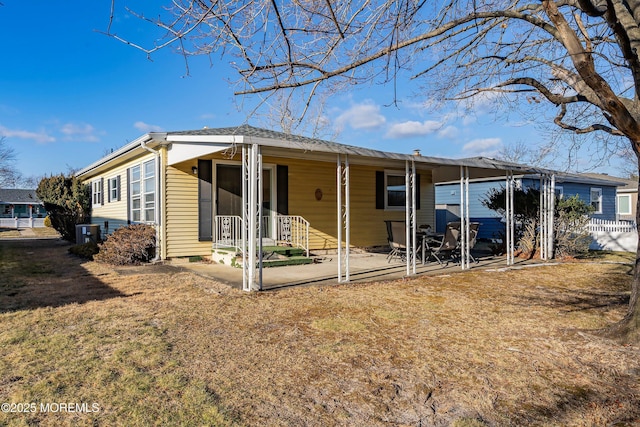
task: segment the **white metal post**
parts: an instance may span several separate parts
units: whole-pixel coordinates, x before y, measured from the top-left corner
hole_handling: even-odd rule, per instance
[[[338,262],[338,282],[342,282],[342,168],[341,157],[339,153],[337,156],[337,170],[336,181],[337,189],[336,187],[337,195],[337,228]]]
[[[544,255],[545,247],[545,243],[544,234],[545,230],[544,223],[546,216],[544,212],[544,194],[543,190],[544,186],[543,176],[541,174],[540,181],[540,199],[539,206],[540,204],[539,211],[539,238],[540,258],[545,259]]]
[[[541,224],[540,229],[540,245],[541,259],[546,260],[550,258],[551,254],[549,250],[550,248],[550,240],[551,236],[550,229],[550,214],[553,215],[553,211],[550,208],[550,201],[549,194],[551,185],[550,184],[550,180],[548,175],[543,175],[541,179],[541,187],[540,191],[541,199],[541,207],[540,220]]]
[[[248,259],[249,265],[248,274],[249,290],[253,290],[256,279],[256,250],[257,248],[256,233],[258,229],[257,216],[258,215],[257,202],[257,145],[253,144],[249,150],[249,196],[248,215],[249,219],[248,228]]]
[[[507,196],[506,201],[507,223],[506,221],[507,245],[506,249],[507,251],[507,265],[511,265],[514,264],[515,252],[515,220],[514,197],[515,181],[513,177],[513,171],[507,171],[507,186],[506,190]]]
[[[345,265],[344,278],[347,283],[350,279],[350,272],[349,274],[350,266],[350,168],[348,155],[344,155],[344,168],[343,172],[344,178],[343,182],[344,188],[344,203],[343,222],[345,238],[345,252],[344,267]]]
[[[511,220],[512,222],[510,207],[510,198],[511,194],[510,192],[511,186],[510,171],[506,171],[505,196],[505,248],[507,261],[507,265],[511,265],[511,255],[510,251],[511,235],[510,233],[511,229]]]
[[[405,243],[406,257],[405,261],[406,265],[406,274],[407,276],[411,274],[411,259],[413,252],[413,245],[411,241],[411,214],[410,210],[411,206],[410,196],[411,198],[410,185],[410,179],[409,162],[405,160]]]
[[[464,224],[464,200],[465,202],[464,193],[464,167],[460,165],[460,231],[461,235],[460,236],[461,254],[464,249],[464,239],[462,238],[462,231]],[[464,264],[461,258],[461,268],[464,269]]]
[[[254,144],[254,148],[256,151],[257,163],[256,167],[257,173],[257,223],[258,247],[258,289],[262,291],[263,279],[263,238],[262,233],[263,201],[263,181],[262,158],[261,150],[259,145]]]
[[[417,177],[415,167],[415,162],[413,159],[411,162],[411,212],[412,234],[412,270],[413,274],[417,273],[416,267],[417,249],[417,237],[416,202],[417,198],[416,194],[417,190],[416,179]]]
[[[247,251],[248,231],[247,226],[248,220],[247,209],[249,201],[248,200],[248,161],[247,148],[244,144],[242,147],[241,159],[242,179],[242,222],[241,226],[242,240],[242,258],[243,280],[243,291],[250,291],[250,286],[248,278],[249,262]]]
[[[470,268],[470,258],[471,260],[470,251],[470,214],[469,191],[469,173],[468,168],[469,167],[465,166],[465,203],[466,207],[465,212],[465,227],[464,231],[465,235],[465,243],[466,241],[464,257],[466,257],[465,262],[466,268]]]
[[[511,258],[511,264],[514,264],[515,244],[515,199],[514,195],[515,191],[515,180],[512,172],[510,173],[511,181],[510,208],[512,219],[511,217],[511,222],[510,226],[511,228],[510,232],[511,236],[510,246]]]
[[[548,259],[552,259],[554,252],[554,224],[555,202],[555,174],[551,174],[550,178],[549,195],[549,200],[548,207],[549,205],[548,236],[548,248],[547,252],[548,256]]]
[[[344,155],[344,168],[341,155],[337,154],[337,172],[336,176],[337,182],[337,228],[338,250],[338,282],[348,282],[350,279],[350,217],[350,169],[348,155]],[[343,235],[345,240],[345,246],[344,251],[342,247]]]
[[[466,219],[467,215],[466,213],[467,205],[466,207],[465,167],[460,165],[460,234],[459,236],[460,240],[460,259],[461,269],[465,270],[466,266],[465,264],[466,244]]]

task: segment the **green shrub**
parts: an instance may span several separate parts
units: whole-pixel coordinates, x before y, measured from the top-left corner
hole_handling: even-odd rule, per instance
[[[47,215],[44,220],[44,226],[49,228],[53,227],[52,226],[51,218]]]
[[[74,255],[91,260],[93,260],[95,255],[99,252],[99,246],[94,242],[87,242],[87,243],[75,245],[69,248],[69,252]]]
[[[63,239],[71,242],[75,242],[76,236],[76,224],[81,224],[86,223],[90,220],[91,200],[91,189],[89,185],[84,184],[77,178],[73,176],[68,177],[61,175],[48,177],[41,180],[36,191],[37,196],[42,201],[47,212],[52,227],[59,232]]]
[[[94,260],[99,262],[117,265],[137,265],[145,262],[149,262],[155,255],[155,240],[156,234],[155,230],[152,226],[141,224],[138,224],[120,228],[106,238],[104,242],[99,245],[99,252],[94,256]]]

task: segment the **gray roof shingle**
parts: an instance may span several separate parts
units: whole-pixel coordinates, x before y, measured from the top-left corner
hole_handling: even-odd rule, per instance
[[[0,203],[9,204],[43,204],[36,195],[36,191],[32,189],[0,189]]]

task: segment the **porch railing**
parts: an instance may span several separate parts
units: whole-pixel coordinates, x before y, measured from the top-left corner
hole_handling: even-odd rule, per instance
[[[279,215],[276,217],[277,227],[277,232],[276,239],[279,244],[282,243],[288,244],[294,247],[304,249],[307,257],[309,257],[309,222],[300,216],[283,215]]]
[[[242,218],[239,216],[224,216],[218,215],[214,217],[214,246],[216,249],[223,248],[231,248],[240,249],[242,246]]]
[[[276,232],[274,236],[271,232],[271,217],[263,217],[263,238],[269,238],[271,235],[277,244],[284,244],[304,250],[308,258],[309,254],[309,222],[300,216],[282,215],[276,215],[275,222]],[[242,218],[239,216],[225,216],[217,215],[214,219],[214,246],[216,249],[225,248],[234,248],[237,250],[242,250]]]

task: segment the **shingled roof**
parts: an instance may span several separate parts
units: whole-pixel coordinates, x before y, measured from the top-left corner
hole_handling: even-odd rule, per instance
[[[32,189],[0,189],[0,203],[7,204],[43,204],[36,195],[36,191]]]
[[[346,146],[346,145],[320,139],[308,137],[300,135],[286,133],[252,126],[246,124],[233,127],[211,128],[206,127],[201,129],[193,130],[172,131],[166,133],[173,135],[199,135],[203,136],[220,135],[236,135],[249,136],[287,141],[332,145],[341,146]]]

